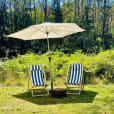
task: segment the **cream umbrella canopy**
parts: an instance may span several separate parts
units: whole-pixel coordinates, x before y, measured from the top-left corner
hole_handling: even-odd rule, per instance
[[[74,23],[53,23],[47,22],[45,23],[40,24],[36,25],[33,25],[22,30],[11,34],[6,37],[12,37],[24,40],[28,40],[39,39],[45,39],[47,38],[47,34],[48,34],[48,38],[61,38],[68,35],[79,32],[83,32],[85,30],[79,27],[79,26]]]
[[[47,40],[48,44],[48,52],[49,50],[49,41],[48,39],[51,38],[62,38],[66,36],[74,33],[83,32],[84,30],[74,23],[53,23],[47,22],[45,23],[44,23],[36,25],[31,26],[24,29],[20,31],[7,35],[7,37],[18,38],[18,39],[27,40],[43,39],[47,39]]]
[[[7,37],[16,38],[24,40],[30,40],[43,39],[47,39],[48,47],[48,51],[50,51],[49,42],[49,38],[62,38],[71,34],[72,34],[85,31],[84,29],[80,28],[77,24],[73,23],[54,23],[46,22],[41,24],[35,25],[33,25],[17,32],[7,35]],[[51,80],[51,83],[53,86],[52,82]],[[51,88],[53,89],[52,85]],[[51,62],[51,59],[50,60]]]

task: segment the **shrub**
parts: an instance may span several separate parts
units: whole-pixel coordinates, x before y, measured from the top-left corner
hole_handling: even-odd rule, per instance
[[[108,84],[109,82],[109,80],[105,78],[102,80],[103,84]]]
[[[101,79],[104,79],[104,84],[108,79],[107,83],[109,81],[114,82],[114,50],[109,50],[102,52],[101,52],[97,54],[98,55],[94,54],[89,55],[83,54],[81,50],[79,50],[69,56],[70,55],[65,54],[62,52],[51,52],[50,57],[51,55],[51,68],[53,81],[59,78],[63,79],[66,73],[68,64],[73,63],[79,63],[83,64],[84,70],[84,77],[85,83],[93,83],[93,77],[97,78],[96,79],[95,83],[100,82]],[[18,55],[18,57],[16,58],[10,59],[3,63],[0,68],[0,80],[3,82],[7,80],[17,80],[21,79],[25,80],[28,76],[28,66],[34,64],[43,64],[48,66],[45,66],[45,71],[48,78],[49,80],[50,74],[50,70],[48,56],[49,58],[49,53],[42,54],[42,55],[35,54],[31,53],[33,54],[22,55]],[[8,81],[6,82],[11,82],[9,81]]]

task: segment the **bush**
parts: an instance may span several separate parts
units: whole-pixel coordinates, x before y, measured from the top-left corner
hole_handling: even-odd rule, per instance
[[[108,84],[109,82],[109,80],[105,78],[104,78],[102,82],[104,83],[102,84]]]
[[[85,83],[93,83],[93,75],[96,79],[96,82],[102,79],[104,79],[103,82],[109,82],[105,80],[109,80],[110,82],[114,82],[114,50],[109,50],[102,52],[98,53],[97,55],[93,54],[89,55],[83,54],[81,50],[79,50],[69,56],[70,55],[65,54],[62,52],[51,52],[51,64],[52,76],[53,80],[56,80],[56,78],[61,78],[62,80],[66,73],[68,64],[73,63],[79,63],[83,64],[84,70],[84,77]],[[41,54],[43,55],[33,54],[34,53],[27,55],[22,55],[24,56],[18,55],[18,57],[16,58],[10,59],[3,63],[5,64],[1,64],[0,71],[0,80],[3,82],[7,80],[19,80],[20,79],[25,80],[28,76],[28,66],[34,64],[42,64],[47,65],[45,68],[46,74],[49,80],[50,74],[50,70],[48,57],[49,55],[49,53]],[[7,81],[9,82],[11,81]]]

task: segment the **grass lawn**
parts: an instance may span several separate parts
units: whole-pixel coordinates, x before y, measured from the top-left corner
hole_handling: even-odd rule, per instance
[[[83,92],[82,92],[80,96],[78,95],[68,95],[67,97],[63,98],[51,98],[50,96],[40,97],[34,97],[36,98],[31,97],[31,93],[28,93],[26,87],[14,86],[10,86],[8,87],[4,86],[0,86],[0,114],[114,114],[114,85],[86,85]]]

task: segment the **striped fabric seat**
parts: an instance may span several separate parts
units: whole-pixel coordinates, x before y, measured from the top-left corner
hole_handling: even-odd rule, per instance
[[[32,84],[36,86],[44,86],[44,81],[43,74],[42,70],[41,65],[30,65],[31,72],[31,76]]]
[[[75,85],[80,84],[81,83],[82,75],[82,64],[71,64],[70,67],[70,73],[68,81],[68,84]]]

